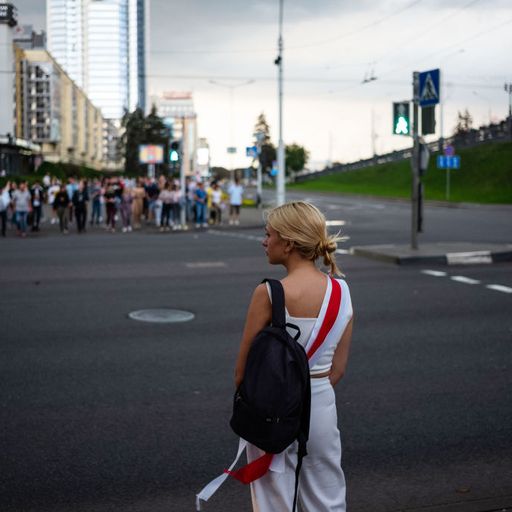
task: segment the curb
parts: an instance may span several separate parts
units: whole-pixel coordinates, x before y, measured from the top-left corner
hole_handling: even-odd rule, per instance
[[[357,256],[361,256],[380,261],[401,265],[410,265],[428,263],[439,265],[458,265],[491,264],[512,261],[512,249],[499,251],[492,251],[486,250],[459,252],[451,252],[436,254],[401,255],[397,254],[392,251],[392,246],[384,246],[380,249],[376,247],[355,246],[351,248],[351,253]]]

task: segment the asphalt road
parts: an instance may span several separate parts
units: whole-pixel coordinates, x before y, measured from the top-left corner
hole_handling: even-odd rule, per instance
[[[232,460],[237,442],[228,425],[231,405],[233,367],[247,304],[254,286],[264,277],[282,277],[282,270],[268,266],[257,240],[260,230],[240,228],[212,232],[107,234],[99,231],[66,237],[44,232],[36,238],[0,240],[0,422],[0,511],[5,512],[149,512],[194,510],[194,494]],[[494,284],[512,288],[512,264],[463,267],[400,267],[340,254],[340,262],[351,288],[356,318],[349,372],[336,391],[344,449],[343,464],[347,476],[349,512],[444,511],[479,512],[512,507],[512,295],[486,286]],[[403,203],[315,197],[330,219],[346,220],[347,244],[407,242],[408,208]],[[428,226],[437,226],[441,232],[423,237],[510,243],[510,211],[492,207],[477,209],[429,208]],[[205,511],[242,512],[251,510],[247,487],[229,481],[205,507]],[[136,322],[127,317],[130,311],[163,307],[192,311],[196,318],[189,323],[160,325]]]

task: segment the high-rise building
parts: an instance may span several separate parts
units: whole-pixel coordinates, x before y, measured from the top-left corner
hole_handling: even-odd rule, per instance
[[[131,111],[138,106],[145,110],[146,53],[148,4],[147,0],[47,0],[47,16],[48,48],[50,52],[75,82],[83,88],[94,104],[101,108],[104,118],[119,120],[126,109]]]

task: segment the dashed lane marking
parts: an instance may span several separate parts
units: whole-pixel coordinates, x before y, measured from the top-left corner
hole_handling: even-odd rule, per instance
[[[186,263],[185,266],[189,268],[217,268],[226,267],[226,263],[225,263],[221,261],[215,261],[211,262],[206,261],[202,262],[194,262]]]
[[[463,276],[451,276],[450,279],[454,281],[473,285],[480,284],[480,281]]]
[[[423,269],[425,270],[421,270],[421,273],[432,276],[437,277],[448,277],[452,280],[458,282],[474,285],[481,284],[480,280],[473,279],[463,276],[448,276],[447,272],[427,269]],[[487,289],[504,293],[512,294],[512,287],[510,287],[498,284],[487,284],[489,285],[484,285]]]
[[[447,276],[447,273],[442,271],[430,270],[422,270],[421,272],[427,275],[430,275],[436,277],[442,277]]]
[[[496,284],[489,284],[491,285],[486,285],[486,288],[496,291],[498,291],[506,293],[512,293],[512,288],[510,287],[505,286]]]

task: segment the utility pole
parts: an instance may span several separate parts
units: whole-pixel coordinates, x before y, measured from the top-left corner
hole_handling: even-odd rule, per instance
[[[504,84],[504,89],[507,93],[508,91],[509,99],[509,106],[508,119],[509,133],[511,140],[512,138],[512,83],[509,82]]]
[[[283,0],[280,0],[279,9],[279,28],[278,51],[278,56],[275,61],[275,63],[278,67],[278,85],[279,107],[279,130],[278,153],[277,195],[277,207],[285,203],[285,151],[283,139],[283,39],[282,35],[283,17]]]
[[[419,72],[414,72],[413,77],[413,153],[411,165],[412,169],[412,190],[411,243],[411,249],[415,250],[418,249],[418,243],[417,238],[419,215],[419,169],[420,157],[419,152],[420,148],[419,141],[419,125],[418,121],[419,103],[419,97],[420,93],[419,88]]]

